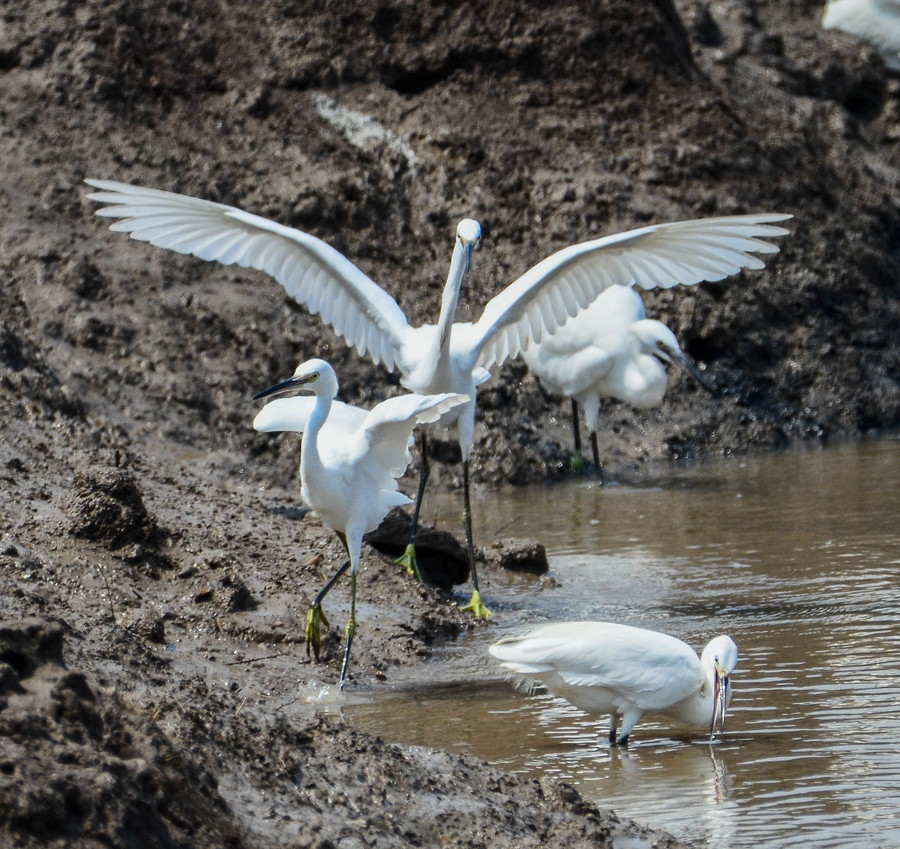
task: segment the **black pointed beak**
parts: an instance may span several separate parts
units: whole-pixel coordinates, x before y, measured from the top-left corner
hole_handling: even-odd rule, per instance
[[[473,241],[468,241],[464,242],[464,277],[467,277],[470,271],[473,252],[479,242],[475,240]]]
[[[681,369],[691,377],[711,395],[716,395],[717,391],[705,378],[693,362],[680,351],[672,349],[668,347],[661,348],[660,351],[664,354],[667,359]]]
[[[265,389],[254,396],[252,400],[257,400],[268,396],[285,392],[303,385],[304,381],[294,376],[282,382]]]

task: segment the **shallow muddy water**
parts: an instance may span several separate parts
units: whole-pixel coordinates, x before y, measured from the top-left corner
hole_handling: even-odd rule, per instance
[[[449,647],[402,685],[356,692],[344,711],[361,727],[391,741],[425,745],[474,754],[517,774],[550,775],[569,782],[599,805],[699,844],[738,847],[885,847],[900,843],[900,439],[884,439],[820,451],[731,460],[686,469],[663,487],[597,487],[584,482],[487,494],[476,502],[478,543],[484,545],[495,535],[537,538],[547,546],[553,581],[524,577],[484,580],[483,593],[496,614],[493,624]],[[611,749],[606,742],[607,717],[587,715],[548,695],[519,693],[502,676],[486,647],[508,627],[560,618],[610,620],[668,632],[699,648],[718,633],[730,633],[741,650],[725,734],[711,743],[703,732],[649,717],[639,722],[627,750]],[[450,495],[445,503],[428,502],[424,514],[445,526],[458,516],[458,505]]]

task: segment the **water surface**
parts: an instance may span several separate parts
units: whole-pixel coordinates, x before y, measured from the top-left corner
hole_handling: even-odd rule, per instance
[[[403,687],[366,692],[367,702],[346,707],[354,722],[390,741],[428,745],[474,754],[515,773],[531,777],[549,775],[569,782],[601,806],[696,843],[737,847],[900,847],[900,439],[885,439],[820,451],[731,460],[685,469],[662,487],[594,486],[586,482],[492,492],[475,501],[477,542],[485,546],[494,535],[539,538],[548,549],[552,580],[518,577],[485,581],[482,590],[497,614],[493,625],[452,645]],[[699,649],[714,635],[728,632],[738,644],[740,655],[725,735],[711,743],[702,731],[647,717],[638,724],[627,751],[607,746],[607,717],[588,716],[552,696],[520,693],[503,680],[486,647],[507,628],[530,622],[581,618],[614,621],[669,632]],[[425,510],[446,526],[458,517],[459,507],[454,498]]]

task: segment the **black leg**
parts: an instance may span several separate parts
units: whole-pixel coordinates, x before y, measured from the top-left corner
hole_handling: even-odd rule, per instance
[[[576,456],[581,456],[582,448],[578,415],[578,407],[577,402],[573,397],[571,401],[572,423],[574,439],[575,451]]]
[[[340,677],[339,689],[343,691],[347,671],[352,642],[356,631],[356,619],[355,608],[356,596],[357,576],[355,572],[351,572],[351,611],[346,630],[346,644]]]
[[[323,599],[327,593],[331,590],[333,586],[346,571],[350,566],[350,560],[348,559],[337,571],[322,588],[313,601],[314,606],[320,606]]]
[[[469,478],[469,468],[468,461],[464,459],[463,464],[464,494],[464,520],[470,569],[471,576],[473,587],[477,592],[478,588],[474,548],[471,516]]]
[[[595,477],[602,483],[606,482],[602,464],[599,457],[598,439],[596,431],[591,431],[591,440],[594,464]]]
[[[420,474],[418,490],[414,511],[412,528],[409,543],[410,546],[414,545],[419,519],[420,512],[427,481],[430,475],[430,463],[428,458],[427,441],[426,431],[422,430],[420,434],[420,450],[421,454],[420,467]]]
[[[578,405],[575,399],[571,398],[572,424],[574,439],[574,446],[575,452],[572,461],[573,468],[578,474],[583,474],[585,470],[578,413]]]
[[[323,622],[327,628],[329,623],[327,618],[321,608],[321,602],[334,585],[350,566],[349,558],[324,586],[316,596],[308,612],[305,633],[307,655],[309,655],[311,647],[316,660],[318,660],[321,646],[321,626]]]
[[[405,567],[408,573],[415,576],[421,582],[421,576],[417,563],[415,552],[415,542],[421,507],[428,478],[430,474],[430,464],[428,458],[426,433],[423,429],[420,435],[420,445],[421,455],[418,491],[415,504],[411,532],[408,544],[404,553],[396,562]]]
[[[329,622],[321,608],[321,602],[334,585],[347,570],[350,566],[349,558],[327,582],[316,596],[307,614],[307,619],[305,633],[307,655],[309,655],[311,646],[316,660],[318,661],[321,644],[321,623],[329,628]],[[342,532],[336,532],[345,550],[349,554],[346,537]]]
[[[475,558],[471,516],[469,477],[469,465],[467,460],[463,460],[464,508],[463,516],[467,541],[468,556],[473,587],[473,594],[470,603],[462,609],[473,612],[476,618],[493,616],[491,612],[483,603],[478,585]]]

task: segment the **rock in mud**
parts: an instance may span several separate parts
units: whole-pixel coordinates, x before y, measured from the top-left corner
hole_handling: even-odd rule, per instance
[[[485,552],[486,557],[494,566],[513,572],[526,573],[536,575],[543,575],[549,571],[549,563],[545,546],[540,542],[533,540],[527,541],[511,539],[512,540],[496,540]]]
[[[453,586],[464,584],[469,578],[468,561],[464,546],[449,532],[420,524],[416,536],[415,544],[418,567],[424,582],[447,592],[451,591]],[[408,543],[412,525],[411,518],[401,510],[392,510],[378,528],[368,534],[364,540],[381,552],[397,556],[403,553]]]

